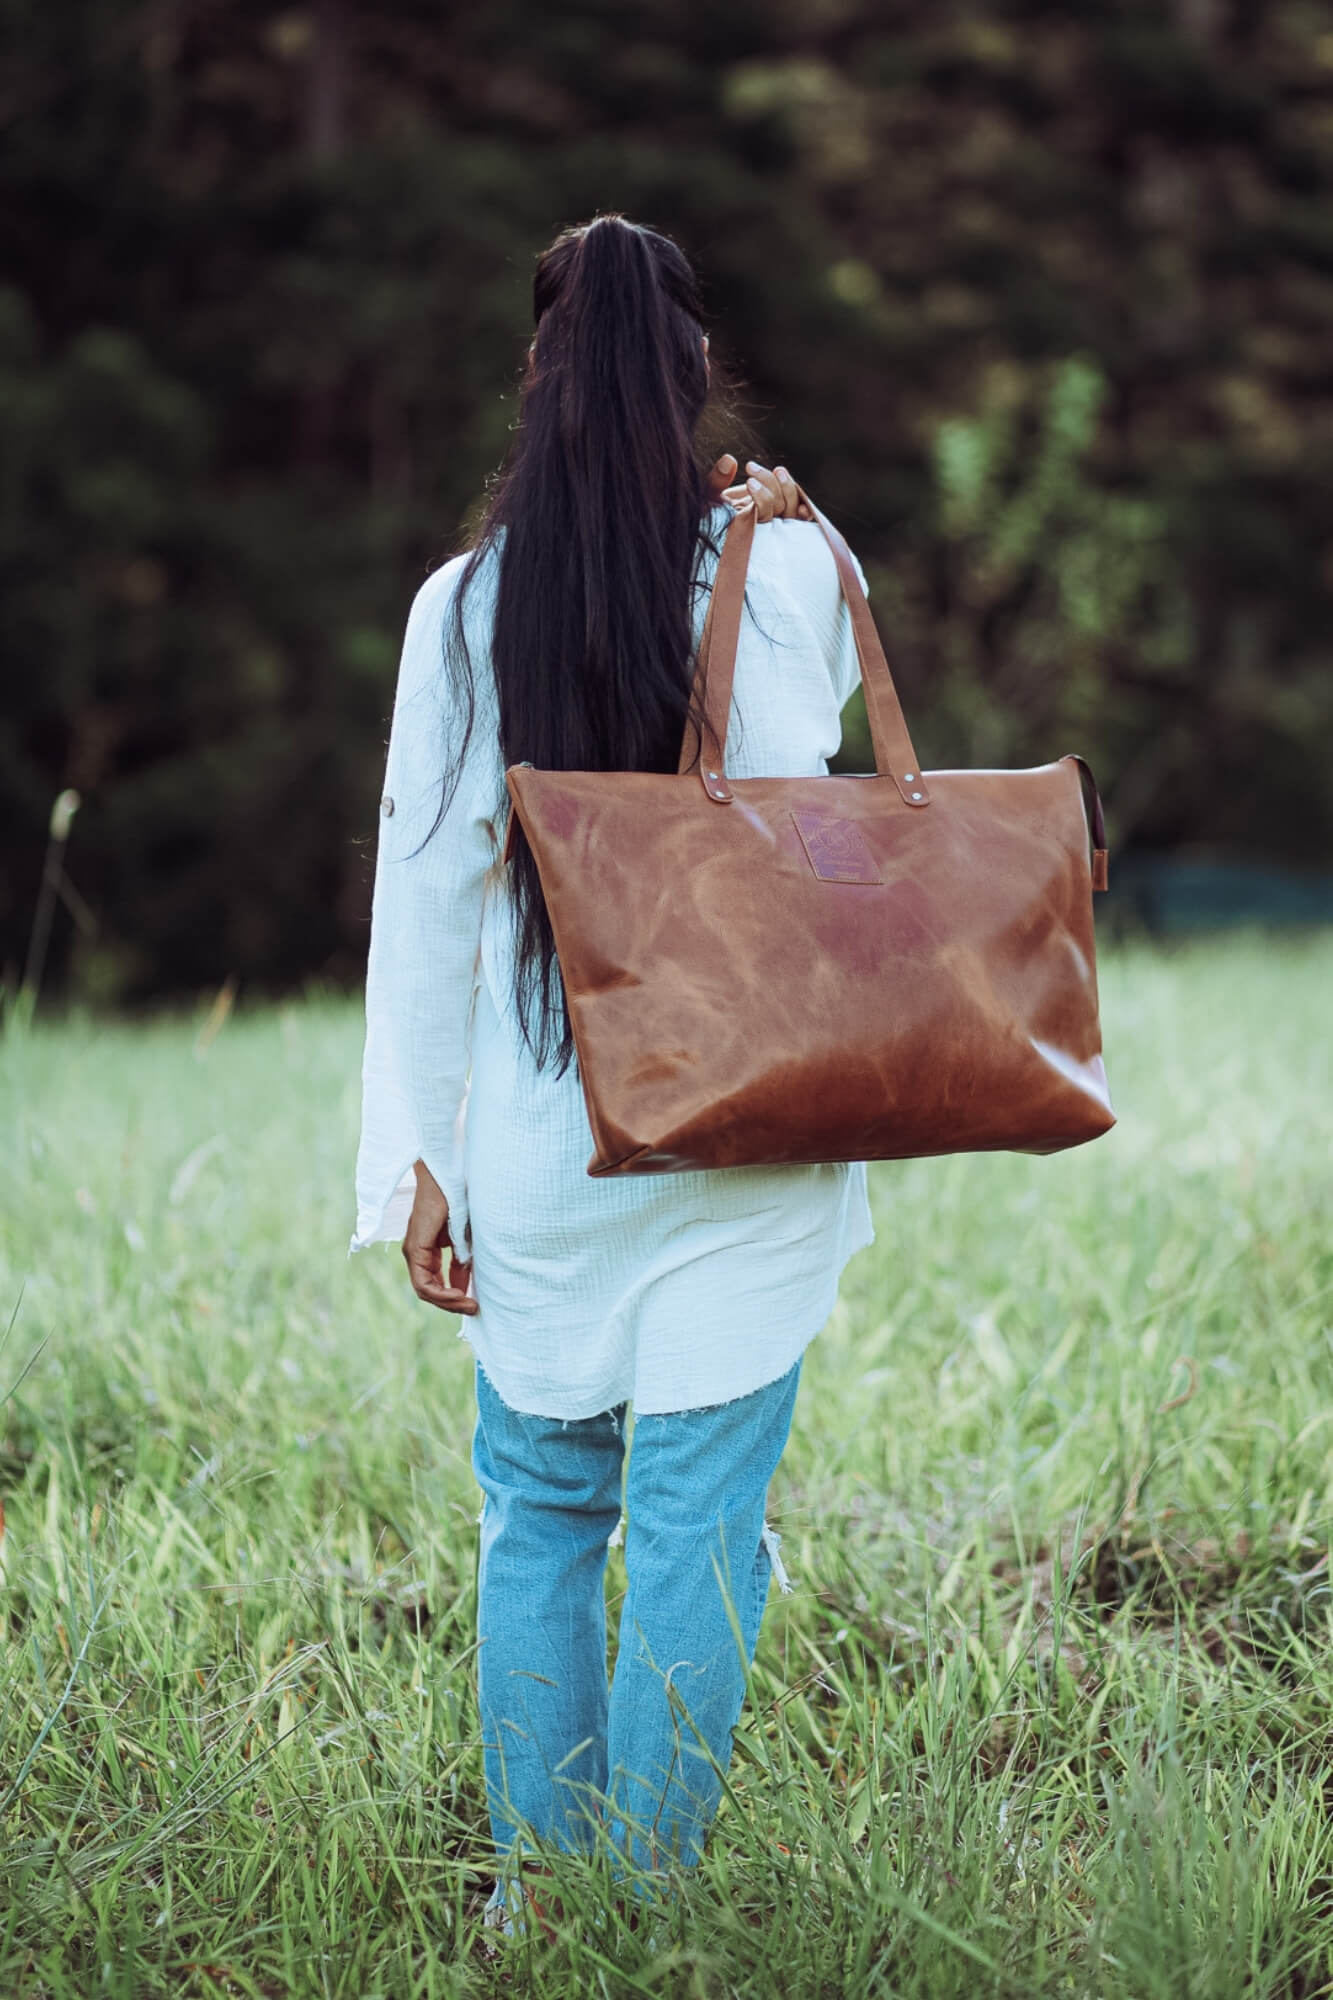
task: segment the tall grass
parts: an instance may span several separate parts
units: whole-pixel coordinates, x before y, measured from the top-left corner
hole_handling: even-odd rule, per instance
[[[414,1302],[393,1252],[346,1261],[360,1025],[354,1006],[322,1000],[234,1017],[210,1041],[189,1018],[137,1028],[82,1021],[10,1034],[0,1046],[0,1330],[14,1316],[0,1359],[0,1686],[0,1992],[7,1996],[648,1994],[706,1996],[1308,1996],[1333,1992],[1333,1867],[1328,1560],[1333,1474],[1328,1040],[1333,941],[1251,938],[1165,954],[1124,948],[1103,965],[1103,1018],[1120,1126],[1098,1145],[1056,1159],[968,1158],[876,1168],[877,1245],[850,1268],[835,1318],[813,1348],[773,1506],[797,1592],[773,1602],[708,1862],[656,1925],[627,1929],[592,1863],[562,1867],[560,1937],[494,1949],[478,1919],[490,1883],[471,1654],[477,1494],[469,1469],[471,1363],[450,1322]]]

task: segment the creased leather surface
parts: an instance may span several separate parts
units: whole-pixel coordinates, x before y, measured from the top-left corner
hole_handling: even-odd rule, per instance
[[[994,1148],[1050,1152],[1095,1138],[1114,1124],[1101,1057],[1087,822],[1074,759],[1027,770],[930,772],[930,809],[914,812],[887,778],[731,779],[732,804],[716,804],[693,776],[510,771],[508,785],[539,866],[558,947],[596,1150],[590,1173],[668,1171],[750,1164],[905,1157]],[[802,815],[850,829],[841,846],[871,856],[880,882],[829,879],[816,873],[799,826]]]

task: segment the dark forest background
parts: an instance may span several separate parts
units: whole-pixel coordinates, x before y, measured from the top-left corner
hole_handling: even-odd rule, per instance
[[[327,0],[283,10],[239,0],[6,0],[0,88],[0,848],[0,968],[21,969],[55,794],[80,793],[49,976],[85,998],[131,1000],[237,977],[264,987],[360,974],[377,793],[400,634],[413,588],[459,539],[512,422],[534,253],[559,224],[614,207],[676,233],[698,260],[753,435],[809,484],[861,553],[926,766],[1037,763],[1078,747],[1099,772],[1116,857],[1165,852],[1320,866],[1333,841],[1333,14],[1297,0],[1089,0],[1075,7],[923,0],[602,0],[602,4]],[[848,762],[866,761],[850,711]]]

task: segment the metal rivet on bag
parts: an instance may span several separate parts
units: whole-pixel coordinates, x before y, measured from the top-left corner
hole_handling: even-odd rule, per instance
[[[718,777],[718,773],[715,771],[709,771],[708,776],[710,779],[716,781]]]
[[[911,796],[914,801],[918,801],[922,799],[923,794],[919,791],[914,791]]]
[[[384,817],[388,817],[393,815],[395,808],[392,796],[385,794],[381,802],[381,811]]]
[[[910,771],[904,774],[904,781],[909,783],[914,782],[915,774]]]

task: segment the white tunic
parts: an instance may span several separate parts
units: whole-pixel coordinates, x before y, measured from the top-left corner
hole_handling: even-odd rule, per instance
[[[429,577],[410,613],[391,728],[373,903],[354,1250],[401,1236],[413,1199],[412,1163],[422,1158],[449,1201],[451,1241],[473,1261],[478,1314],[459,1325],[503,1400],[521,1410],[572,1420],[630,1401],[644,1414],[705,1406],[747,1394],[785,1374],[830,1314],[845,1260],[872,1240],[863,1165],[786,1166],[591,1180],[585,1170],[593,1148],[578,1075],[539,1070],[519,1029],[513,1002],[512,910],[499,854],[505,800],[489,642],[497,562],[481,572],[466,597],[467,630],[478,695],[473,732],[448,812],[433,832],[445,766],[462,730],[443,657],[445,620],[465,560],[459,557]],[[820,774],[840,741],[840,709],[857,680],[857,658],[831,555],[816,524],[778,520],[756,529],[737,659],[726,768],[733,777]],[[696,642],[708,602],[701,591],[696,606]],[[723,507],[710,524],[721,534],[731,516]]]

